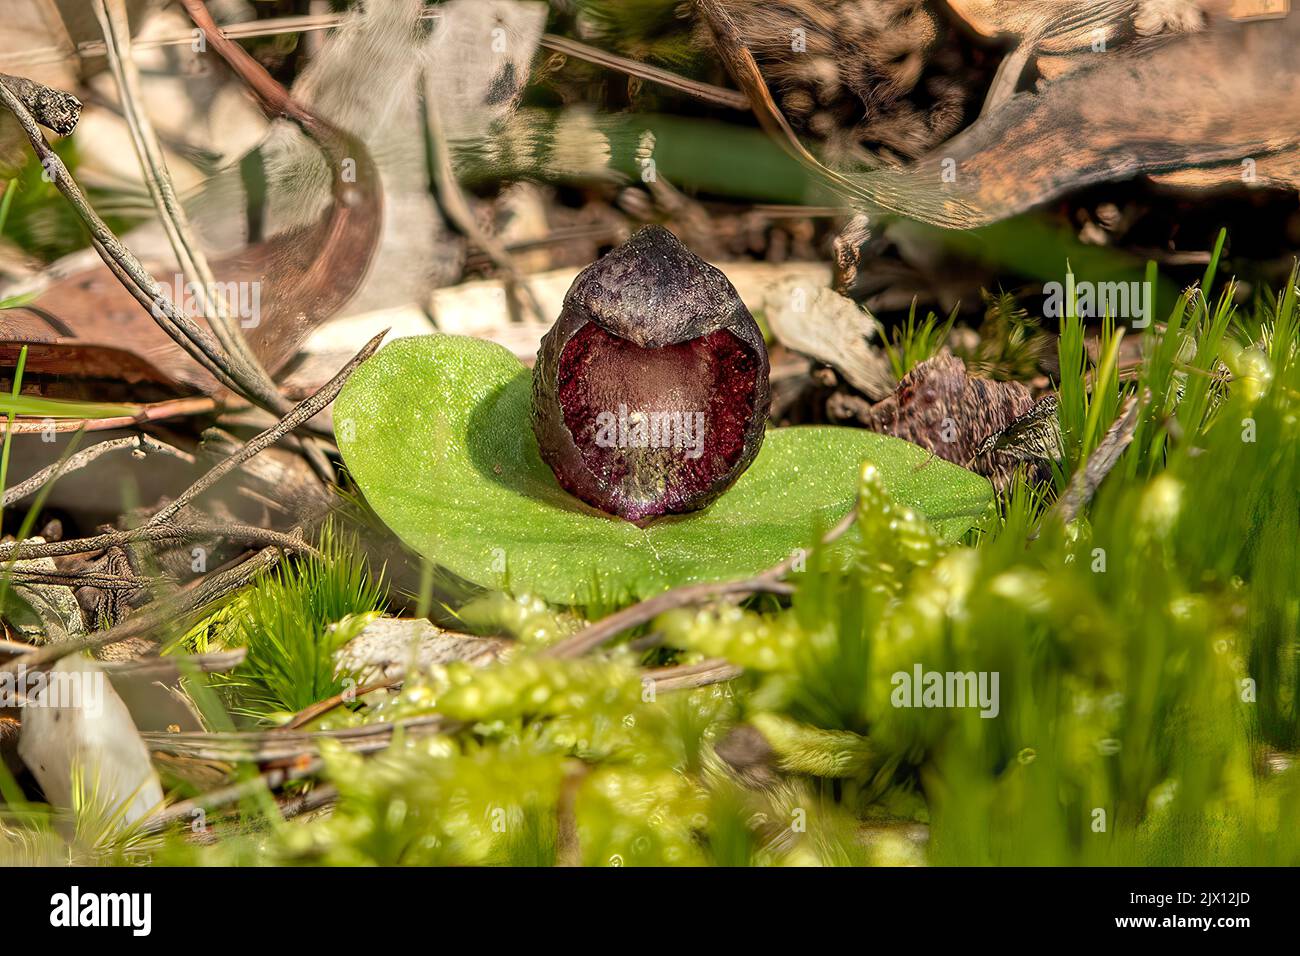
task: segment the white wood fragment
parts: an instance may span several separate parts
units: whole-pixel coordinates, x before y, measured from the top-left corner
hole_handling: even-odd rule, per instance
[[[104,671],[92,660],[80,655],[68,655],[51,667],[47,683],[23,707],[18,752],[37,780],[50,804],[65,809],[74,807],[74,771],[80,774],[85,797],[93,800],[95,807],[115,809],[127,806],[119,821],[125,826],[141,818],[163,802],[163,794],[147,750],[126,707],[114,690]]]

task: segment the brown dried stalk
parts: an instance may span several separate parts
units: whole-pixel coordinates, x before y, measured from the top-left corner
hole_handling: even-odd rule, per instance
[[[0,562],[65,556],[92,552],[139,542],[174,541],[200,537],[220,537],[250,545],[279,547],[287,551],[311,554],[317,554],[314,548],[293,536],[257,527],[224,524],[220,525],[197,522],[177,523],[169,521],[157,524],[149,524],[130,530],[108,532],[95,536],[35,544],[24,541],[0,545]]]
[[[331,740],[352,752],[366,754],[382,751],[391,745],[395,737],[414,738],[452,733],[461,726],[439,714],[395,723],[377,724],[326,731],[199,732],[179,733],[144,732],[140,735],[151,751],[197,760],[227,762],[291,762],[318,754],[320,741]]]
[[[196,462],[194,456],[148,435],[142,434],[103,442],[89,447],[71,456],[67,460],[50,465],[4,491],[0,506],[5,508],[35,493],[46,484],[56,478],[85,467],[103,455],[113,451],[126,450],[143,457],[148,453],[169,455],[189,464]]]
[[[655,66],[617,55],[569,38],[545,33],[540,40],[540,46],[561,54],[621,72],[633,77],[667,87],[705,102],[737,110],[750,109],[750,101],[745,94],[681,76]]]
[[[758,593],[791,594],[794,590],[793,586],[781,580],[793,567],[796,557],[792,556],[751,578],[726,582],[706,582],[684,585],[668,590],[610,615],[542,651],[543,656],[565,659],[580,657],[598,648],[624,631],[649,622],[659,615],[678,608],[715,601],[721,598],[746,596]],[[822,540],[823,545],[831,544],[847,533],[857,519],[856,501],[854,506]]]
[[[11,427],[5,421],[0,421],[0,436],[8,430],[15,434],[31,434],[52,431],[59,433],[82,431],[102,431],[115,430],[172,418],[203,415],[229,405],[205,396],[199,396],[133,405],[137,410],[134,415],[97,419],[41,419],[17,417]]]
[[[69,654],[94,650],[136,637],[146,637],[156,640],[167,628],[187,624],[195,614],[214,602],[245,586],[259,574],[273,566],[281,559],[280,548],[269,547],[230,569],[212,574],[177,593],[160,599],[113,628],[84,637],[46,645],[21,656],[5,665],[2,672],[17,674],[24,669],[30,671],[46,667]]]

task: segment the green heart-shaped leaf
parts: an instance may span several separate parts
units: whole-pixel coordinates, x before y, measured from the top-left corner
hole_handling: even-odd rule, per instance
[[[894,499],[924,512],[942,535],[952,538],[968,529],[989,504],[992,489],[986,480],[904,441],[853,428],[804,427],[769,430],[757,460],[729,491],[703,512],[660,519],[643,528],[590,508],[561,489],[539,454],[530,421],[531,374],[507,349],[479,339],[436,335],[396,340],[361,365],[334,404],[335,431],[347,465],[374,510],[409,546],[467,580],[571,605],[641,598],[682,583],[743,577],[778,563],[838,521],[853,504],[859,467],[866,458],[876,463]]]

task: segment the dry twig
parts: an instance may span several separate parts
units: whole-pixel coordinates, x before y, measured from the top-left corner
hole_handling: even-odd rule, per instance
[[[195,533],[195,527],[185,527],[174,522],[179,511],[234,469],[319,413],[333,400],[356,368],[377,349],[386,332],[376,335],[333,379],[276,423],[198,479],[194,484],[139,528],[86,539],[30,545],[19,542],[0,548],[0,562],[19,558],[79,553],[137,541],[182,538]],[[48,646],[23,656],[9,666],[31,669],[46,665],[72,652],[97,648],[163,629],[180,617],[205,606],[249,582],[253,576],[278,561],[281,550],[308,550],[300,538],[252,528],[240,532],[274,542],[253,558],[229,570],[211,575],[177,594],[163,598],[109,630],[81,639]],[[230,528],[208,528],[207,532],[230,536],[236,532]]]
[[[707,582],[684,585],[661,593],[608,616],[543,651],[544,656],[565,659],[579,657],[596,649],[626,630],[648,622],[665,612],[694,604],[705,603],[726,597],[746,596],[758,593],[793,594],[793,586],[781,580],[792,568],[795,560],[793,556],[751,578],[726,582]],[[822,540],[822,545],[829,545],[844,535],[857,522],[856,504]]]
[[[53,479],[83,468],[107,453],[120,450],[128,450],[143,457],[148,453],[168,455],[188,464],[196,462],[194,456],[148,435],[142,434],[103,442],[89,447],[73,455],[65,461],[54,463],[37,472],[25,480],[5,490],[0,505],[5,508],[35,493]]]
[[[115,627],[80,638],[45,645],[21,656],[4,667],[3,672],[15,673],[43,668],[72,653],[91,651],[132,638],[148,636],[156,640],[158,634],[168,628],[188,621],[191,615],[248,584],[253,578],[279,561],[281,554],[280,548],[268,547],[233,568],[212,574],[176,594],[162,598],[133,615]]]
[[[539,45],[555,52],[624,73],[642,80],[658,84],[704,101],[735,110],[748,110],[751,102],[744,93],[687,78],[655,66],[614,54],[563,36],[544,34]]]
[[[1085,463],[1075,471],[1065,491],[1051,508],[1051,515],[1065,525],[1074,520],[1118,461],[1120,457],[1132,441],[1137,427],[1139,406],[1137,395],[1130,395],[1127,399],[1115,421]]]

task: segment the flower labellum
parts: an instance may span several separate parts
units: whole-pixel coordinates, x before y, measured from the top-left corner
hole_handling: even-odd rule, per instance
[[[762,333],[725,275],[689,251],[665,228],[650,225],[581,273],[568,292],[560,318],[543,339],[533,374],[533,427],[543,457],[566,490],[595,507],[635,522],[703,508],[729,487],[753,461],[761,446],[770,402],[768,356]]]

